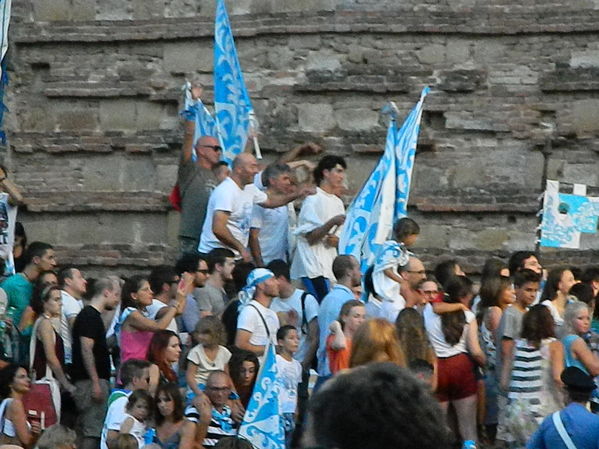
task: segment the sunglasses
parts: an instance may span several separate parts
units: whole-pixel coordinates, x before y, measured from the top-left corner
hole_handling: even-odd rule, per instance
[[[202,147],[211,148],[213,151],[218,152],[222,151],[222,147],[218,145],[199,145]]]

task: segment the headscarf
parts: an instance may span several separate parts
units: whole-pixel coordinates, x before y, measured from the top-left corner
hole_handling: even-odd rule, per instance
[[[239,293],[239,299],[241,304],[244,305],[248,303],[253,298],[257,285],[271,278],[275,277],[273,272],[267,269],[263,268],[254,268],[249,274],[246,280],[246,284],[243,288]]]

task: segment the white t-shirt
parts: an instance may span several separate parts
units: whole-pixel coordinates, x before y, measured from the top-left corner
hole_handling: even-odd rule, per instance
[[[219,346],[219,349],[214,360],[209,359],[206,354],[204,348],[200,343],[190,350],[187,356],[187,360],[197,365],[196,375],[195,378],[196,384],[205,384],[211,371],[220,370],[224,370],[231,357],[231,352],[223,346]]]
[[[130,418],[133,422],[133,425],[128,433],[136,438],[138,444],[138,448],[142,448],[145,444],[145,435],[147,428],[146,424],[140,421],[131,415],[129,414],[125,414],[124,419]]]
[[[14,240],[14,231],[17,213],[17,207],[9,205],[9,197],[8,193],[0,192],[0,258],[5,261],[5,269],[2,274],[11,275],[15,273],[13,254]]]
[[[447,343],[444,336],[441,323],[441,316],[435,313],[431,305],[427,304],[424,309],[424,314],[425,327],[431,344],[436,353],[437,357],[444,358],[451,357],[463,353],[468,353],[466,340],[468,325],[475,319],[475,315],[470,311],[465,311],[466,322],[460,340],[456,345],[452,346]]]
[[[62,314],[60,322],[60,333],[63,340],[64,348],[64,356],[66,364],[71,364],[72,360],[72,334],[71,329],[68,323],[68,319],[76,317],[83,308],[84,306],[83,301],[74,297],[65,291],[61,291],[62,309]]]
[[[273,299],[270,309],[275,312],[288,312],[293,309],[297,312],[298,318],[297,328],[300,338],[300,342],[298,350],[293,357],[300,362],[304,360],[309,344],[307,333],[309,324],[313,319],[317,319],[319,307],[317,300],[312,295],[307,294],[304,301],[305,320],[306,324],[304,327],[305,334],[301,329],[302,325],[302,313],[301,298],[305,291],[296,288],[294,292],[290,297],[283,299],[278,297]]]
[[[242,308],[238,318],[237,327],[238,330],[245,330],[252,333],[248,343],[258,346],[266,346],[270,338],[271,343],[276,345],[276,334],[279,328],[279,322],[276,313],[272,310],[263,306],[259,302],[252,300]],[[261,365],[265,355],[259,357]],[[268,327],[268,332],[264,325],[264,321]]]
[[[385,319],[389,321],[394,324],[396,320],[398,315],[406,306],[406,302],[404,298],[399,294],[394,300],[383,300],[380,309],[380,317]]]
[[[156,320],[156,316],[161,309],[168,306],[168,305],[163,302],[159,300],[154,298],[151,305],[147,306],[145,310],[145,314],[148,318],[152,320]],[[178,326],[174,317],[169,324],[166,329],[174,332],[178,334]]]
[[[288,242],[287,233],[289,225],[289,205],[286,205],[271,209],[262,207],[254,204],[252,212],[251,228],[261,229],[258,237],[263,261],[265,265],[276,259],[287,261],[289,247]]]
[[[106,442],[107,435],[109,430],[120,431],[120,427],[126,416],[126,412],[125,410],[131,391],[121,390],[118,392],[123,394],[113,401],[108,408],[105,419],[101,435],[101,444],[100,449],[108,449]],[[118,394],[116,391],[111,394]]]
[[[302,379],[302,368],[300,362],[294,359],[293,358],[290,362],[277,353],[276,359],[278,374],[278,378],[280,382],[281,388],[279,396],[281,411],[283,413],[295,413],[297,405],[298,385]]]
[[[297,236],[297,246],[291,268],[291,277],[296,280],[302,277],[315,278],[321,276],[333,281],[335,280],[332,270],[333,261],[337,255],[337,248],[325,247],[324,240],[310,246],[305,235],[322,226],[330,219],[338,215],[345,214],[345,209],[342,200],[335,195],[328,193],[317,187],[315,195],[308,196],[304,201],[298,219],[298,226],[295,232]],[[339,236],[341,232],[341,227],[333,227],[329,233]]]
[[[254,184],[246,185],[242,190],[229,176],[217,186],[211,194],[209,199],[207,212],[201,235],[198,251],[202,253],[207,253],[216,248],[223,248],[227,247],[215,236],[212,229],[214,213],[217,211],[222,211],[230,213],[227,226],[232,235],[240,242],[247,247],[249,236],[249,232],[253,205],[265,202],[268,198],[266,194],[258,189]],[[236,250],[233,251],[237,254]]]
[[[77,316],[79,312],[83,309],[84,305],[82,300],[77,299],[65,291],[61,291],[62,305],[62,310],[63,316],[67,319]]]

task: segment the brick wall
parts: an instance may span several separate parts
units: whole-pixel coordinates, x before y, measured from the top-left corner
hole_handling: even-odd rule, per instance
[[[312,140],[349,159],[349,187],[357,190],[381,153],[386,124],[378,111],[389,98],[395,100],[404,114],[414,105],[424,84],[432,87],[425,110],[413,182],[410,213],[424,226],[418,250],[428,261],[451,251],[469,270],[477,270],[484,258],[534,246],[535,215],[544,169],[551,179],[599,185],[599,81],[599,0],[573,0],[568,2],[459,0],[455,1],[327,0],[237,0],[229,4],[240,59],[264,136],[260,140],[267,159],[301,141]],[[204,83],[209,104],[211,100],[213,0],[19,0],[13,4],[11,67],[6,126],[9,132],[11,164],[30,204],[20,215],[32,238],[56,243],[61,260],[80,264],[89,271],[120,270],[128,273],[174,258],[179,216],[168,209],[166,197],[175,179],[181,131],[177,115],[181,84],[186,77],[198,76]],[[589,263],[599,255],[599,235],[584,235],[581,251],[544,252],[547,262]],[[546,161],[541,149],[552,149]]]

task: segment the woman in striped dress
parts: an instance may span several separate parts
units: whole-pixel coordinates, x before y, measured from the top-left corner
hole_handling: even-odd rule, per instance
[[[523,447],[531,435],[546,416],[562,408],[563,404],[560,375],[563,370],[563,345],[555,338],[554,321],[548,308],[542,305],[537,305],[530,309],[523,318],[521,337],[516,342],[511,368],[511,379],[502,379],[503,386],[508,386],[508,405],[506,411],[506,425],[511,438],[509,442],[511,447]]]

